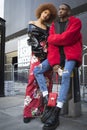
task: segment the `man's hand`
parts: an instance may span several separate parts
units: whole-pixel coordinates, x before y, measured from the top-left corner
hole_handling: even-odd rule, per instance
[[[58,68],[60,68],[60,66],[58,65],[54,65],[53,67],[53,71],[58,73]]]
[[[59,76],[62,76],[63,71],[59,65],[54,65],[53,67],[53,71],[57,73],[58,73]]]

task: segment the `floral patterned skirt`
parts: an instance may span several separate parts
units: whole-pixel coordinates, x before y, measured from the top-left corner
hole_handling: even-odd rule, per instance
[[[39,65],[40,63],[39,59],[33,55],[31,59],[29,74],[28,83],[26,90],[26,92],[24,102],[24,109],[23,114],[24,118],[31,117],[40,116],[42,114],[44,107],[42,97],[42,95],[40,91],[36,80],[35,79],[33,72],[35,66]],[[52,71],[49,71],[44,74],[47,80],[48,84],[48,91],[51,92],[52,90]]]

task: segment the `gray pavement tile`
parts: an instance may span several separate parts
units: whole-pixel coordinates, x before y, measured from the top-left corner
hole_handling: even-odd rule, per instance
[[[27,124],[23,123],[23,115],[22,117],[23,109],[23,104],[24,96],[17,96],[13,97],[10,97],[0,98],[0,130],[28,130],[26,129],[31,130],[42,130],[42,128],[43,124],[41,123],[40,118],[36,118],[31,121],[31,122]],[[81,117],[73,118],[68,118],[61,116],[60,119],[60,126],[55,130],[87,130],[87,104],[82,104],[83,109],[84,107]]]

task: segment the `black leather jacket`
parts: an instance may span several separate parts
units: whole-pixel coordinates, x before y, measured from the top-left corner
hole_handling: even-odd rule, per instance
[[[41,44],[41,42],[46,42],[46,46],[47,44],[47,40],[48,32],[48,28],[47,30],[41,29],[42,28],[35,26],[37,25],[31,24],[29,24],[28,29],[28,34],[29,38],[28,41],[28,45],[31,45],[32,47],[32,51],[34,55],[35,53],[35,56],[41,59],[42,62],[45,58],[46,60],[47,54],[47,52],[44,52],[43,47]]]

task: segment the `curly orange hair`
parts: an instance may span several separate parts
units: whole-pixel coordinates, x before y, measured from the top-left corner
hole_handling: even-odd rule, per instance
[[[48,10],[52,13],[51,14],[49,18],[46,22],[46,23],[50,23],[54,20],[56,19],[57,15],[57,10],[55,6],[51,3],[44,3],[46,4],[41,4],[36,10],[36,15],[37,19],[40,18],[42,12],[46,10]]]

